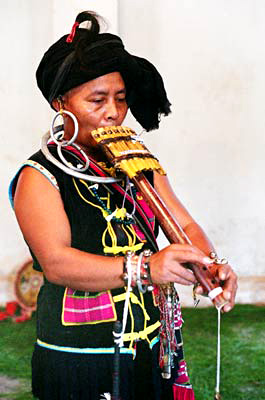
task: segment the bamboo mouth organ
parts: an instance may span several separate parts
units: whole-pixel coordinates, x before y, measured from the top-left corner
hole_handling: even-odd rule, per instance
[[[150,152],[132,129],[122,126],[112,126],[110,127],[100,128],[91,132],[93,138],[106,154],[109,160],[114,167],[116,171],[123,171],[129,178],[133,178],[143,171],[155,171],[162,175],[166,175],[166,173],[159,163],[159,161]]]
[[[134,131],[129,128],[121,126],[112,126],[110,127],[100,128],[91,132],[93,138],[106,154],[106,156],[116,171],[121,171],[131,179],[150,207],[159,222],[160,226],[170,243],[192,244],[185,232],[175,217],[167,207],[154,188],[147,179],[142,172],[147,171],[155,171],[162,175],[166,175],[166,173],[157,160],[144,145]],[[212,275],[208,267],[189,263],[188,268],[192,269],[196,277],[216,307],[221,307],[227,302],[223,297],[222,293],[223,291],[216,277]]]

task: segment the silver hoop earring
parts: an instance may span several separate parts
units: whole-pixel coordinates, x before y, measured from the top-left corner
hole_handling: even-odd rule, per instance
[[[71,143],[71,146],[77,149],[82,155],[85,159],[85,165],[83,166],[80,164],[76,167],[66,160],[62,153],[62,147],[66,147],[67,145],[66,143],[66,145],[62,142],[57,144],[57,152],[61,160],[66,166],[75,171],[83,172],[86,171],[89,166],[90,161],[87,155],[77,144],[73,143]]]
[[[59,110],[55,115],[52,121],[50,129],[50,133],[51,137],[56,144],[61,144],[63,143],[63,146],[67,146],[71,144],[76,140],[78,133],[79,129],[78,126],[78,122],[74,114],[69,111],[65,110]],[[74,125],[74,133],[71,139],[67,141],[66,140],[62,141],[64,142],[58,140],[55,135],[56,131],[55,127],[54,126],[56,119],[60,116],[62,117],[63,114],[68,114],[66,115],[70,116],[73,121]]]
[[[50,135],[53,140],[57,146],[57,152],[62,162],[69,168],[76,171],[82,172],[86,171],[89,166],[90,161],[87,155],[81,147],[74,143],[77,137],[79,129],[78,126],[78,122],[74,114],[69,111],[63,110],[59,110],[55,115],[52,121],[50,129]],[[70,145],[75,148],[81,153],[85,160],[85,165],[83,166],[80,164],[76,167],[66,160],[62,153],[62,148]],[[58,117],[64,115],[62,114],[66,114],[72,118],[74,125],[74,134],[70,140],[64,140],[64,131],[62,134],[63,125],[57,126],[57,128],[54,126],[55,122]],[[59,132],[60,134],[60,139],[55,135]]]

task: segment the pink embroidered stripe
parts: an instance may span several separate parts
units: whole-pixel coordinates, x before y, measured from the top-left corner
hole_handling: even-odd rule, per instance
[[[180,384],[185,384],[189,382],[189,377],[187,371],[187,366],[185,360],[181,360],[183,361],[180,361],[178,371],[178,377],[175,382],[175,383]]]
[[[98,322],[102,321],[113,320],[115,316],[111,299],[109,292],[103,292],[94,297],[84,296],[76,296],[74,289],[67,288],[65,295],[63,311],[63,322],[66,324],[77,324]]]

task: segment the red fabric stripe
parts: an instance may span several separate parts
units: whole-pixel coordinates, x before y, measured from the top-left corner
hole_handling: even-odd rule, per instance
[[[174,400],[195,400],[195,397],[194,392],[192,388],[187,388],[182,386],[174,385],[173,386],[173,396]]]

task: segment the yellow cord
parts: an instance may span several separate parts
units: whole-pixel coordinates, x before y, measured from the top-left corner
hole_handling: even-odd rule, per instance
[[[137,237],[134,229],[129,225],[121,225],[121,227],[126,236],[129,244],[125,246],[118,246],[117,241],[117,236],[111,223],[111,219],[108,220],[109,214],[104,208],[91,202],[84,197],[79,188],[75,179],[73,177],[73,182],[79,196],[88,204],[100,210],[106,221],[107,226],[102,235],[102,242],[104,253],[107,253],[115,255],[121,253],[125,254],[129,250],[135,252],[141,250],[144,244],[143,242],[137,243]],[[132,303],[139,305],[141,307],[144,317],[144,328],[140,336],[146,338],[149,344],[151,343],[147,335],[159,326],[160,324],[157,323],[147,328],[147,322],[150,318],[145,308],[143,293],[140,293],[140,301],[134,293],[130,292],[130,301],[128,307],[131,320],[131,333],[125,334],[130,342],[129,349],[133,349],[133,345],[139,334],[134,332],[135,324],[132,308]],[[117,208],[113,214],[118,218],[124,219],[126,215],[126,208]],[[114,302],[125,300],[126,293],[120,295],[113,297]],[[85,180],[79,180],[88,190],[93,196],[95,196]],[[100,198],[106,201],[107,205],[107,208],[110,208],[110,193],[105,197]],[[107,235],[109,235],[111,242],[111,246],[108,246],[106,242]]]
[[[116,255],[120,253],[124,254],[128,251],[138,251],[142,248],[144,243],[142,242],[136,244],[136,240],[137,238],[135,232],[129,225],[125,227],[122,224],[122,228],[128,239],[128,244],[124,246],[118,246],[117,241],[117,237],[114,230],[110,220],[108,220],[109,214],[104,208],[99,205],[93,203],[86,199],[81,192],[76,182],[75,178],[73,178],[73,182],[79,196],[88,204],[100,210],[107,223],[107,226],[102,236],[102,240],[103,250],[105,254],[111,254]],[[126,208],[116,208],[115,213],[115,217],[123,219],[126,215]],[[85,180],[79,180],[88,190],[94,197],[94,194]],[[110,206],[110,193],[108,193],[106,197],[102,197],[101,199],[106,201],[108,209]],[[107,246],[106,239],[108,233],[111,241],[111,246]]]

